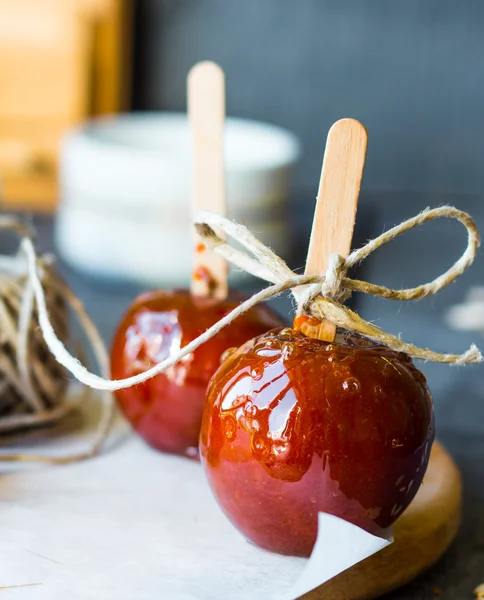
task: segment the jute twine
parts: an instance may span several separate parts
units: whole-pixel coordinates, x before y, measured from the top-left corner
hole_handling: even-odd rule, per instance
[[[65,371],[57,362],[47,348],[38,325],[32,294],[27,292],[25,263],[23,270],[16,257],[2,256],[0,260],[0,433],[10,432],[21,428],[49,423],[61,417],[70,410],[70,406],[62,402],[67,385]],[[62,297],[49,282],[59,279],[49,265],[49,257],[43,257],[38,259],[43,273],[42,282],[46,291],[46,300],[56,330],[63,341],[68,339],[68,314],[67,307]],[[13,230],[22,235],[27,235],[27,229],[19,223],[3,216],[0,220],[0,228]]]
[[[52,424],[61,420],[77,407],[86,394],[68,394],[67,372],[49,351],[40,328],[33,290],[29,276],[24,253],[20,252],[13,256],[0,256],[0,433],[8,433],[30,427]],[[36,273],[45,293],[45,304],[48,308],[53,327],[63,343],[67,343],[69,334],[69,307],[77,317],[87,339],[90,343],[103,377],[109,376],[108,357],[102,340],[79,300],[53,269],[51,256],[34,257]],[[65,463],[88,458],[98,453],[107,435],[113,412],[113,402],[110,394],[105,392],[101,397],[103,410],[99,425],[90,446],[86,451],[63,457],[54,457],[19,453],[13,454],[0,454],[0,461],[36,461],[56,463]],[[0,218],[0,229],[14,231],[25,241],[32,245],[29,229],[14,218],[5,216]]]
[[[291,271],[284,261],[263,244],[245,227],[217,215],[205,212],[199,213],[195,220],[195,225],[205,244],[242,269],[273,284],[245,301],[198,337],[165,360],[144,372],[121,380],[111,380],[91,373],[67,351],[62,341],[58,338],[50,321],[45,295],[39,273],[39,268],[32,242],[27,238],[22,241],[21,249],[27,258],[30,280],[36,299],[39,316],[39,322],[46,343],[57,360],[81,382],[93,388],[113,391],[129,387],[147,380],[162,372],[192,352],[245,312],[257,304],[290,289],[296,300],[299,312],[321,319],[328,319],[344,329],[360,333],[397,351],[404,352],[415,358],[457,365],[482,362],[482,355],[474,344],[463,354],[441,354],[406,343],[370,324],[341,303],[355,290],[376,296],[400,301],[415,300],[434,294],[453,281],[468,268],[473,261],[480,242],[476,225],[469,215],[452,207],[446,206],[425,211],[382,234],[345,258],[335,254],[330,259],[327,274],[320,276],[298,275]],[[457,219],[467,228],[468,242],[466,250],[450,269],[429,283],[410,289],[394,290],[346,277],[347,270],[370,255],[375,250],[408,230],[441,217]],[[213,227],[218,227],[248,250],[250,254],[230,246],[215,233]]]

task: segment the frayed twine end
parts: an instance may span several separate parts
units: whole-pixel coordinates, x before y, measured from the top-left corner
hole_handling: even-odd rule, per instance
[[[479,363],[483,362],[484,358],[480,350],[476,345],[472,344],[468,351],[461,355],[460,358],[453,364],[460,365]]]

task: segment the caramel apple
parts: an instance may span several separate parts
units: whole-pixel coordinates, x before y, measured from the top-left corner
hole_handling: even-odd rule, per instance
[[[389,526],[402,514],[417,492],[426,469],[434,436],[432,400],[423,374],[415,367],[411,358],[353,334],[340,337],[333,343],[310,338],[292,328],[256,337],[228,356],[210,382],[203,418],[200,445],[202,463],[214,494],[226,515],[248,540],[265,549],[288,555],[309,556],[316,540],[319,511],[333,514],[376,534]]]
[[[209,251],[196,235],[193,241],[193,268],[190,291],[155,291],[139,297],[129,309],[119,326],[114,339],[111,364],[113,377],[119,379],[138,374],[173,355],[235,308],[242,301],[238,295],[228,293],[227,264],[222,257]],[[152,446],[159,450],[197,458],[200,426],[206,390],[209,380],[220,364],[221,355],[230,347],[239,346],[252,337],[282,325],[281,320],[265,306],[257,306],[244,314],[210,340],[163,373],[139,385],[116,393],[118,404],[137,432]],[[224,74],[218,65],[203,61],[192,68],[187,78],[188,110],[194,156],[192,212],[209,209],[223,215],[226,209],[223,158],[223,130],[225,114],[225,95]]]
[[[211,377],[220,365],[221,355],[230,347],[239,346],[249,339],[282,324],[282,320],[266,306],[258,305],[244,314],[202,346],[166,371],[139,385],[116,392],[118,405],[141,437],[158,450],[194,457],[198,455],[198,441],[206,388]],[[232,293],[225,301],[190,295],[189,291],[154,291],[140,296],[130,307],[119,325],[114,338],[111,357],[112,378],[119,379],[140,373],[165,359],[198,336],[237,306],[242,298]]]

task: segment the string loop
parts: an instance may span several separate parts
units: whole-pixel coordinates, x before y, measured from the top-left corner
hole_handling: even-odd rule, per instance
[[[144,372],[121,380],[109,380],[91,373],[67,351],[62,342],[58,339],[50,322],[33,245],[30,239],[24,238],[21,248],[27,258],[30,280],[37,304],[40,325],[45,341],[56,359],[80,381],[93,388],[114,391],[144,382],[162,372],[192,352],[245,312],[257,304],[290,290],[295,297],[299,310],[320,319],[327,319],[342,328],[359,333],[396,351],[404,352],[415,358],[450,364],[464,364],[480,362],[484,359],[475,344],[462,354],[442,354],[404,342],[397,337],[384,332],[374,325],[366,321],[341,303],[354,291],[394,300],[415,300],[434,294],[453,281],[467,269],[473,261],[480,243],[478,231],[475,223],[468,214],[453,207],[444,206],[431,210],[427,210],[389,230],[352,253],[346,258],[336,255],[331,256],[326,274],[314,276],[296,274],[270,249],[261,242],[245,227],[213,213],[201,212],[195,217],[195,227],[207,247],[219,253],[228,261],[249,273],[272,284],[242,303],[198,337],[171,356]],[[396,290],[347,277],[347,271],[386,243],[407,231],[422,224],[443,217],[456,219],[466,227],[468,235],[467,246],[463,254],[450,269],[430,282],[413,288]],[[213,228],[219,228],[245,248],[246,252],[233,247],[217,235]]]
[[[417,300],[436,293],[460,276],[473,262],[480,244],[480,236],[476,225],[472,218],[465,212],[450,206],[443,206],[431,210],[427,209],[415,216],[388,230],[353,252],[347,258],[331,256],[326,275],[316,278],[320,285],[321,295],[327,299],[339,300],[348,298],[353,291],[361,292],[388,299],[405,301],[410,300]],[[468,234],[467,246],[463,254],[447,271],[428,283],[412,288],[395,290],[363,281],[347,278],[346,274],[348,270],[365,259],[377,249],[411,229],[439,218],[449,218],[456,219],[464,225]],[[230,262],[257,277],[273,283],[280,283],[285,280],[294,280],[295,284],[297,276],[274,252],[264,245],[246,228],[213,213],[202,211],[195,216],[195,226],[207,246],[222,255]],[[213,227],[219,227],[228,235],[251,252],[255,259],[243,252],[231,247],[214,232]],[[309,299],[297,287],[293,287],[292,291],[297,301],[303,298]]]

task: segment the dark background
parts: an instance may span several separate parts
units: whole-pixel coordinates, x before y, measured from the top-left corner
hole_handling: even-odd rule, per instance
[[[315,193],[326,135],[331,124],[340,117],[354,117],[363,122],[369,133],[369,149],[363,186],[365,190],[480,193],[484,188],[484,170],[481,166],[484,155],[484,1],[475,0],[138,0],[136,7],[135,69],[133,108],[185,110],[185,76],[190,67],[200,59],[216,60],[226,70],[228,114],[268,121],[291,129],[302,138],[305,153],[296,175],[296,189]]]

